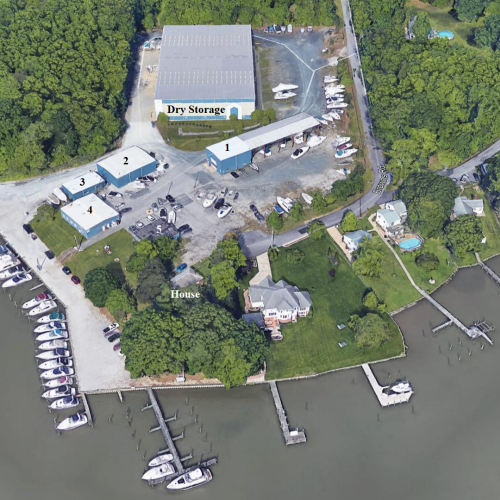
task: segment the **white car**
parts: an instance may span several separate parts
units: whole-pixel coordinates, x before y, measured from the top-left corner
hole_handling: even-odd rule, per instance
[[[304,146],[300,148],[295,150],[291,156],[292,159],[297,159],[304,155],[310,148],[309,146]]]
[[[148,215],[147,218],[150,222],[155,222],[153,221],[157,220],[155,216],[153,215]]]

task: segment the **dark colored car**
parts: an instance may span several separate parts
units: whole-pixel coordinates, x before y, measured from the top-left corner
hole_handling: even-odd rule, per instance
[[[187,265],[186,263],[183,263],[179,265],[175,270],[176,273],[179,273],[185,269],[186,269]]]
[[[167,194],[166,199],[169,203],[175,203],[175,198],[173,196],[169,195],[168,196]]]
[[[81,280],[76,276],[74,274],[71,278],[71,281],[75,284],[77,285],[80,284]]]
[[[184,224],[178,228],[178,233],[181,234],[188,232],[191,232],[192,230],[189,224]]]
[[[23,226],[22,226],[24,230],[27,234],[31,234],[35,231],[34,230],[29,224],[23,224]]]
[[[254,212],[255,216],[259,222],[264,222],[265,220],[264,216],[258,211]]]
[[[45,254],[49,260],[52,260],[55,256],[55,254],[51,251],[49,250],[45,252]]]
[[[71,271],[69,267],[65,266],[62,268],[62,272],[63,270],[64,274],[69,275],[71,274]]]
[[[224,198],[218,198],[214,205],[214,209],[219,210],[222,206],[224,203]]]
[[[230,175],[234,178],[239,178],[239,176],[236,172],[232,171],[231,170]]]
[[[120,333],[117,332],[107,338],[108,342],[112,343],[113,342],[121,336]]]
[[[473,175],[474,180],[477,182],[481,181],[480,180],[480,178],[478,174],[474,172]]]
[[[130,225],[128,229],[130,229],[128,230],[135,233],[137,231],[137,227],[134,225],[131,225],[131,227]]]
[[[234,195],[233,200],[237,200],[239,197],[239,192],[236,192]]]
[[[252,204],[248,207],[255,213],[257,210],[257,209],[255,205]]]

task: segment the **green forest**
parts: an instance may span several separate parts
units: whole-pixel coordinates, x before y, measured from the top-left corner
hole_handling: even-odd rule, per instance
[[[495,30],[498,24],[494,16],[476,33],[477,43],[471,40],[468,46],[438,38],[428,39],[431,23],[426,12],[416,12],[402,0],[352,0],[351,5],[363,63],[363,70],[369,94],[371,114],[374,121],[375,131],[388,157],[388,169],[394,173],[395,181],[403,180],[412,172],[430,166],[434,168],[453,167],[500,138],[500,52],[491,50],[496,47],[498,36]],[[488,2],[455,1],[455,16],[462,17],[480,15]],[[404,25],[416,14],[416,19],[413,27],[414,39],[409,41],[405,39]],[[480,8],[472,15],[468,4],[480,4]]]

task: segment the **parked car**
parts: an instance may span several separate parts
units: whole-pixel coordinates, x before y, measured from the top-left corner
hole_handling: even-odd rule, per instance
[[[462,183],[466,184],[465,183],[469,182],[469,176],[467,174],[463,174],[460,179],[461,183]]]
[[[265,222],[265,218],[264,217],[261,213],[257,211],[256,213],[255,211],[255,215],[258,221],[261,222]]]
[[[137,221],[136,223],[136,227],[138,228],[142,228],[144,225],[141,221]]]
[[[76,276],[74,274],[71,278],[71,281],[75,284],[77,285],[80,284],[81,280]]]
[[[283,23],[281,26],[281,31],[283,34],[286,33],[286,27]]]
[[[275,24],[276,25],[273,25],[274,30],[276,34],[281,34],[282,32],[280,26]]]
[[[237,200],[239,197],[239,192],[236,192],[234,195],[233,200]]]
[[[178,234],[187,234],[192,232],[192,229],[189,224],[184,224],[178,228]]]
[[[51,251],[49,250],[45,252],[45,254],[49,260],[52,260],[55,256],[55,254]]]
[[[113,342],[121,336],[119,332],[113,334],[107,338],[108,342],[112,343]]]
[[[235,171],[231,171],[230,174],[233,178],[239,178],[239,176]]]
[[[214,205],[214,209],[219,210],[222,206],[224,203],[224,198],[218,198]]]
[[[153,202],[151,206],[154,212],[157,212],[158,211],[158,207],[157,203],[155,203]]]
[[[313,30],[313,27],[312,26],[308,26],[307,30],[310,34]]]
[[[166,199],[169,203],[175,203],[175,198],[173,196],[169,195],[168,196],[167,194]]]
[[[116,204],[115,209],[118,211],[123,207],[125,206],[125,203],[121,203],[117,205]]]
[[[173,210],[177,212],[181,210],[182,209],[182,205],[178,203],[177,204],[173,204],[170,206],[174,209]]]
[[[62,269],[62,270],[66,275],[70,275],[71,273],[71,271],[69,267],[65,266]]]
[[[481,181],[480,180],[480,179],[479,175],[475,172],[474,171],[473,176],[474,180],[477,182]]]
[[[107,196],[112,197],[110,198],[116,197],[121,198],[124,196],[120,193],[115,191],[110,191]]]
[[[128,230],[134,233],[137,231],[137,227],[134,225],[131,225],[131,227],[130,225],[128,229],[130,229]]]
[[[257,210],[257,209],[255,205],[252,204],[248,207],[255,213]]]
[[[120,214],[128,213],[128,212],[132,211],[132,208],[130,207],[126,207],[121,210],[120,209]]]
[[[147,215],[147,219],[151,222],[155,222],[153,221],[157,220],[155,216],[153,215]]]
[[[160,206],[164,205],[164,200],[162,198],[158,198],[157,201],[159,206],[160,204]]]
[[[23,226],[22,226],[25,232],[29,235],[33,233],[34,233],[34,229],[28,224],[23,224]]]
[[[180,273],[182,271],[187,268],[187,264],[185,263],[183,263],[179,265],[175,270],[176,273]]]
[[[327,30],[325,34],[328,35],[332,35],[334,32],[334,30],[335,29],[331,28]]]
[[[119,327],[119,323],[114,322],[103,329],[103,333],[106,334],[117,329]]]

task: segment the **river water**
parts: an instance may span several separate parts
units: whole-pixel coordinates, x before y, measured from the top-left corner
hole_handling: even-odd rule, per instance
[[[500,456],[500,400],[499,396],[500,358],[497,345],[480,348],[480,341],[470,341],[454,326],[433,335],[429,329],[445,319],[425,301],[395,317],[404,332],[409,355],[404,359],[379,364],[372,367],[380,383],[387,384],[400,376],[408,376],[416,392],[408,405],[381,409],[361,369],[354,369],[304,381],[278,384],[291,425],[306,428],[308,443],[285,448],[268,386],[260,386],[232,389],[163,390],[156,393],[166,417],[178,412],[178,420],[169,424],[175,436],[185,430],[185,438],[177,442],[182,456],[194,452],[194,460],[217,456],[220,463],[212,468],[215,480],[205,487],[182,493],[186,499],[220,500],[285,498],[289,500],[312,498],[316,500],[373,498],[382,500],[463,499],[488,500],[500,496],[499,460]],[[165,446],[161,432],[147,433],[156,423],[152,410],[139,411],[148,399],[144,392],[126,393],[122,404],[116,395],[96,395],[88,397],[96,423],[94,428],[84,427],[60,436],[54,430],[54,413],[48,414],[45,402],[40,399],[41,389],[34,358],[33,327],[12,304],[33,297],[32,282],[12,290],[12,300],[0,290],[1,343],[0,358],[4,383],[0,392],[1,415],[0,440],[0,479],[2,500],[51,500],[56,496],[67,500],[154,499],[168,494],[161,485],[152,490],[140,479],[147,460]],[[460,271],[454,280],[434,295],[466,324],[483,317],[500,327],[500,289],[478,267]],[[489,264],[500,271],[500,260],[494,259]]]

